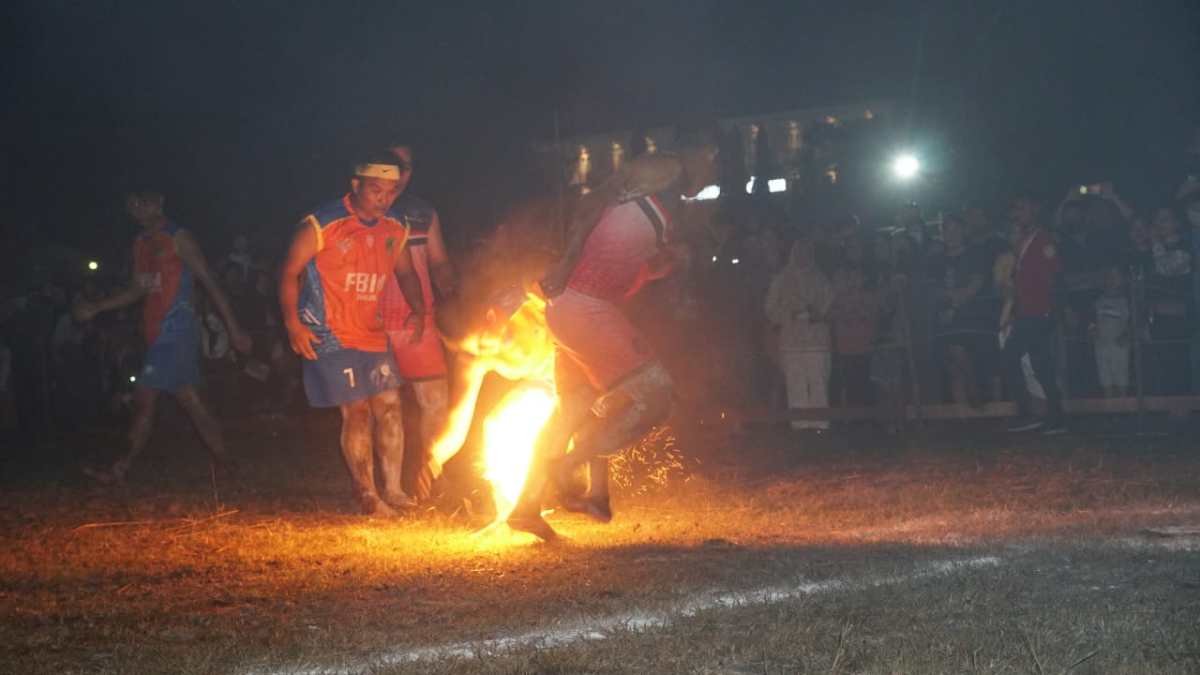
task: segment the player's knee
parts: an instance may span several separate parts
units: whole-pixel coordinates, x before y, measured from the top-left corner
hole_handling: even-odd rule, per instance
[[[371,409],[367,400],[357,401],[340,406],[344,426],[352,429],[356,429],[369,427],[371,416]]]

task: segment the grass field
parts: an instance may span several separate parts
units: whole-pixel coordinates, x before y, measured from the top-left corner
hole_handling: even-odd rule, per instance
[[[4,473],[5,508],[0,524],[0,670],[16,673],[244,673],[357,672],[404,673],[1200,673],[1200,533],[1200,448],[1185,432],[1161,437],[1078,434],[1050,439],[1005,437],[993,423],[933,427],[916,436],[887,438],[856,432],[819,440],[766,431],[735,438],[687,435],[679,443],[689,461],[689,480],[641,495],[617,494],[615,521],[607,527],[556,512],[548,517],[567,539],[551,546],[509,533],[473,534],[489,517],[464,465],[437,506],[400,520],[372,520],[355,515],[336,447],[336,420],[314,415],[300,426],[262,418],[231,423],[227,435],[248,468],[235,482],[213,486],[198,440],[169,418],[125,488],[96,491],[71,468],[76,457],[104,457],[121,438],[113,431],[72,436],[34,460],[9,458]]]

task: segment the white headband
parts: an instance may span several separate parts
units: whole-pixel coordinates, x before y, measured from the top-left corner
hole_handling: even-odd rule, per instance
[[[399,180],[400,176],[400,171],[398,165],[386,164],[367,163],[355,166],[355,174],[360,177],[370,177],[391,180]]]

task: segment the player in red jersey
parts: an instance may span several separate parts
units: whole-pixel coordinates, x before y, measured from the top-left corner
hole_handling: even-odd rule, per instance
[[[683,247],[670,243],[673,216],[683,199],[719,181],[717,130],[698,129],[681,134],[676,154],[660,153],[633,163],[589,196],[570,232],[567,251],[539,282],[548,300],[546,319],[557,346],[557,384],[561,405],[539,444],[540,461],[535,461],[521,499],[508,521],[511,527],[551,540],[556,534],[540,516],[541,493],[547,478],[556,482],[565,507],[605,522],[611,519],[605,457],[634,442],[668,417],[673,391],[672,380],[639,331],[626,318],[618,305],[638,292],[646,282],[664,277],[687,253]],[[591,466],[588,495],[574,495],[569,486],[571,472],[585,464]],[[566,439],[574,436],[575,450],[564,455]]]
[[[195,279],[205,288],[227,326],[235,348],[244,353],[249,352],[251,340],[238,324],[225,295],[211,275],[205,258],[194,238],[188,232],[169,220],[163,212],[164,196],[153,192],[131,193],[126,200],[126,210],[143,229],[133,246],[134,272],[130,287],[116,295],[94,303],[80,303],[72,309],[76,320],[87,321],[99,313],[143,301],[142,330],[147,347],[144,365],[136,379],[134,419],[129,434],[129,451],[105,471],[85,470],[93,477],[103,482],[119,482],[123,479],[133,461],[146,445],[152,429],[159,391],[171,393],[189,416],[219,467],[226,469],[233,468],[226,452],[220,427],[197,394],[196,387],[200,381],[198,358],[198,327],[192,300]]]
[[[412,343],[404,333],[404,324],[411,311],[395,279],[389,279],[381,301],[383,321],[401,377],[411,385],[416,403],[420,409],[420,444],[423,461],[428,459],[431,445],[436,435],[446,424],[449,399],[447,360],[443,343],[435,325],[436,303],[438,296],[446,300],[456,292],[457,277],[448,255],[442,235],[441,223],[437,212],[431,204],[406,190],[411,171],[401,177],[400,186],[402,193],[391,209],[409,230],[407,244],[421,287],[425,310],[425,327],[420,340]],[[413,151],[407,144],[397,143],[388,147],[397,161],[413,167]],[[416,497],[425,498],[429,493],[419,481]]]

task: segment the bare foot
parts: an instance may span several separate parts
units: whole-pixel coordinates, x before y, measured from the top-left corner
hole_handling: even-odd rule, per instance
[[[417,500],[402,491],[395,493],[385,493],[383,500],[386,504],[397,509],[404,510],[408,510],[415,509],[418,505]]]
[[[371,517],[379,517],[383,518],[396,517],[400,514],[388,505],[378,497],[373,495],[367,495],[362,498],[362,510],[364,515]]]
[[[506,522],[511,529],[532,534],[536,536],[544,541],[549,542],[556,540],[558,536],[551,526],[538,514],[514,514],[509,516]]]

